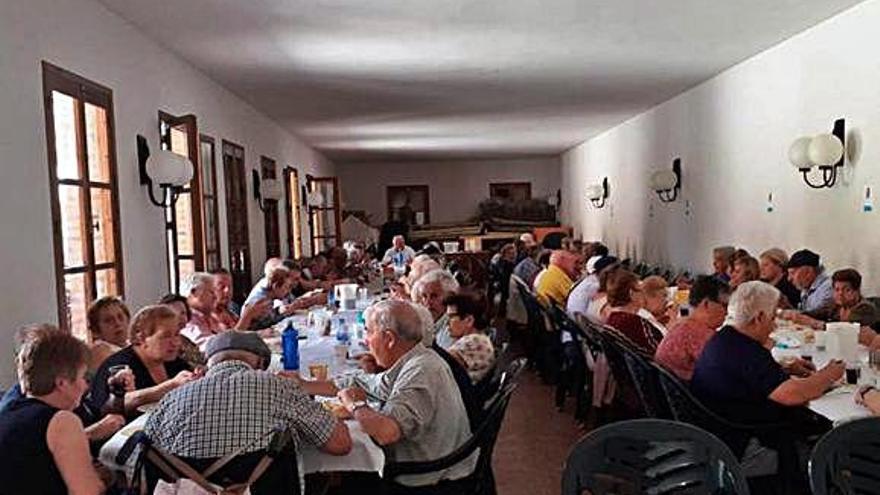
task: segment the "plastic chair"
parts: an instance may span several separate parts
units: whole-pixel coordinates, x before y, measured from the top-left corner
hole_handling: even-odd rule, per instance
[[[383,477],[389,481],[400,475],[425,474],[447,469],[466,459],[479,449],[478,459],[473,473],[456,484],[455,494],[496,495],[496,490],[494,474],[492,467],[492,454],[512,394],[516,387],[516,381],[506,381],[499,391],[499,395],[492,401],[483,420],[473,433],[470,439],[450,454],[432,461],[390,463],[385,466]],[[405,493],[406,489],[398,485],[393,491]]]
[[[562,479],[562,495],[579,495],[587,491],[593,494],[646,494],[650,495],[689,494],[749,495],[749,488],[737,460],[725,444],[708,432],[684,423],[655,419],[637,419],[610,424],[593,431],[579,442],[568,457]]]
[[[872,417],[857,420],[840,425],[823,436],[815,446],[809,462],[809,473],[811,489],[814,495],[831,495],[880,494],[880,418]]]
[[[672,419],[672,415],[664,393],[659,381],[658,372],[649,360],[625,345],[619,345],[633,384],[639,396],[646,417],[665,419]]]
[[[563,344],[563,359],[559,379],[557,383],[555,397],[555,406],[560,409],[564,406],[567,395],[573,393],[575,400],[575,419],[585,419],[588,406],[587,386],[591,381],[591,373],[587,366],[587,362],[581,342],[583,331],[568,315],[564,310],[555,304],[551,304],[548,310],[552,322],[560,335],[566,331],[571,337],[571,341]]]

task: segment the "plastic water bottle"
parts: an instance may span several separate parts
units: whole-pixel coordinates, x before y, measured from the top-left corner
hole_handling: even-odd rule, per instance
[[[286,370],[299,370],[300,365],[299,360],[299,352],[298,348],[299,332],[289,321],[286,328],[282,333],[282,350],[283,354],[282,358],[283,362],[283,368]]]
[[[336,335],[337,344],[342,345],[348,345],[350,338],[347,326],[343,318],[338,318],[336,321],[335,337]]]
[[[335,291],[332,287],[331,289],[328,293],[327,298],[327,304],[331,309],[335,307]]]

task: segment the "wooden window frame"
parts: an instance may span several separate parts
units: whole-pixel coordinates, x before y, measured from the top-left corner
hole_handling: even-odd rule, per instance
[[[206,217],[203,225],[205,230],[203,247],[205,266],[208,270],[215,269],[222,267],[222,253],[220,235],[220,225],[219,220],[220,198],[219,191],[217,187],[217,155],[216,142],[214,138],[204,134],[199,135],[200,152],[199,154],[200,160],[203,158],[201,154],[201,145],[206,144],[210,146],[211,160],[210,178],[208,179],[211,183],[212,195],[206,194],[203,188],[202,201],[203,206],[206,198],[213,200],[214,204],[213,217],[213,224],[215,228],[213,232],[208,232],[208,222]],[[210,266],[209,259],[216,250],[216,254],[217,266]],[[215,250],[209,250],[208,245],[208,236],[213,236],[214,242]]]
[[[262,198],[265,208],[262,212],[264,223],[264,237],[266,254],[266,258],[275,257],[281,257],[282,253],[281,249],[282,245],[280,234],[280,220],[278,216],[278,200]],[[260,176],[263,180],[270,179],[277,180],[277,162],[273,159],[269,157],[260,155]]]
[[[66,302],[65,275],[81,273],[85,274],[86,307],[97,298],[97,271],[107,269],[115,269],[116,296],[124,297],[125,292],[123,251],[121,237],[121,219],[119,203],[118,176],[115,137],[115,119],[112,89],[42,60],[44,115],[45,119],[49,176],[57,303],[59,327],[70,332],[70,316]],[[75,185],[82,189],[80,219],[90,222],[92,218],[91,190],[96,189],[109,190],[111,195],[111,209],[113,217],[113,262],[97,264],[95,260],[93,229],[82,224],[84,251],[82,265],[65,269],[60,200],[58,196],[60,185]],[[76,126],[79,179],[59,179],[57,173],[57,161],[53,94],[56,90],[77,100]],[[101,107],[106,113],[109,184],[90,181],[87,144],[84,134],[86,130],[85,103]]]
[[[489,185],[489,197],[492,198],[499,197],[494,192],[496,187],[525,187],[528,192],[528,199],[532,198],[531,182],[490,182]]]
[[[429,185],[423,184],[407,184],[403,185],[392,185],[386,186],[387,221],[391,221],[393,217],[392,192],[396,190],[411,191],[418,190],[423,192],[425,199],[425,216],[424,225],[430,225],[430,190]]]
[[[340,193],[338,177],[314,177],[310,175],[306,175],[306,184],[308,193],[315,192],[317,183],[322,182],[331,182],[334,190],[333,199],[333,206],[316,206],[308,205],[310,235],[313,255],[322,251],[319,247],[319,240],[324,239],[336,239],[335,246],[341,247],[341,228]],[[317,227],[316,225],[318,217],[316,212],[323,211],[330,211],[334,211],[334,235],[320,235],[316,234]]]
[[[294,167],[288,167],[284,169],[283,173],[285,188],[287,240],[288,248],[288,256],[292,259],[300,259],[303,255],[302,225],[301,208],[303,197],[300,187],[298,170]],[[296,183],[291,187],[292,180]]]
[[[163,122],[173,127],[183,125],[189,127],[187,134],[187,155],[193,165],[193,177],[189,185],[181,187],[178,192],[190,194],[193,254],[179,254],[176,213],[177,203],[172,207],[165,209],[166,221],[166,239],[168,252],[167,259],[168,263],[169,287],[170,292],[179,293],[180,275],[180,261],[185,260],[193,261],[194,271],[202,271],[204,267],[204,224],[202,214],[201,166],[199,157],[200,153],[200,142],[196,117],[191,114],[178,116],[159,110],[160,136],[160,145],[171,149],[171,143],[166,141],[161,132],[161,126]]]

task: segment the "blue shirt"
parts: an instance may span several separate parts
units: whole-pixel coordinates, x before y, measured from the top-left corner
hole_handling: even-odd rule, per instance
[[[731,326],[723,326],[706,344],[696,363],[691,383],[691,388],[695,396],[708,407],[720,415],[736,422],[745,423],[773,422],[779,420],[784,408],[771,400],[769,396],[775,389],[789,378],[783,369],[773,358],[769,350],[750,337],[741,333]]]
[[[18,399],[23,397],[22,391],[19,384],[17,383],[9,388],[4,395],[0,399],[0,413],[4,412],[10,405]]]
[[[808,289],[801,291],[801,300],[798,309],[804,312],[813,315],[822,316],[822,313],[829,311],[833,308],[834,303],[833,298],[833,284],[831,279],[826,273],[820,273]]]

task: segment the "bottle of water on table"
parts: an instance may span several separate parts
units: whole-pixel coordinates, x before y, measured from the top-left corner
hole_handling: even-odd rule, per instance
[[[286,329],[282,333],[282,347],[283,357],[282,355],[283,367],[286,370],[299,370],[300,365],[299,360],[299,351],[298,347],[299,333],[297,329],[293,326],[292,322],[288,322]]]

